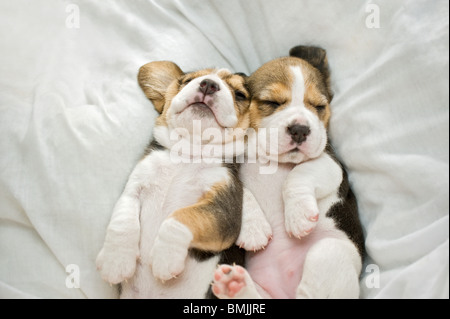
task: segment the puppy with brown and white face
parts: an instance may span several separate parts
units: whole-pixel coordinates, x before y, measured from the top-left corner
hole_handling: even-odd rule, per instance
[[[255,72],[249,80],[252,90],[255,94],[252,100],[252,127],[259,129],[276,129],[278,134],[278,141],[269,141],[277,148],[265,149],[265,140],[260,140],[260,149],[267,151],[258,155],[265,156],[272,161],[280,163],[290,163],[297,164],[319,156],[324,150],[327,143],[327,128],[330,116],[329,103],[331,96],[327,86],[323,81],[320,73],[305,61],[290,57],[279,59],[265,65]]]
[[[97,265],[104,280],[114,284],[121,283],[121,298],[204,298],[210,289],[210,281],[217,263],[225,261],[225,254],[229,262],[242,263],[243,254],[232,255],[237,249],[232,247],[240,231],[241,221],[243,189],[238,176],[238,166],[232,163],[238,151],[230,151],[226,146],[242,139],[249,124],[249,97],[243,76],[224,69],[208,69],[186,74],[173,62],[152,62],[141,67],[138,78],[140,85],[159,113],[154,130],[154,139],[144,156],[134,169],[123,192],[116,205],[108,228],[104,245],[97,259]]]
[[[244,211],[244,229],[246,219],[265,228],[268,221],[272,240],[265,250],[246,254],[246,269],[239,266],[222,265],[215,273],[213,291],[219,298],[357,298],[359,294],[359,279],[364,251],[363,234],[358,215],[356,201],[349,187],[345,171],[336,159],[328,142],[327,129],[331,113],[330,106],[332,95],[329,84],[329,73],[325,51],[321,48],[300,46],[291,49],[291,56],[268,62],[251,75],[248,82],[252,97],[250,118],[252,127],[259,131],[274,129],[277,133],[276,138],[264,139],[269,134],[258,134],[259,158],[265,160],[242,165],[240,177],[245,186],[254,196],[265,214],[257,216],[254,209],[251,218],[245,215],[249,213]],[[277,170],[272,174],[261,174],[261,166],[266,164],[276,162]],[[253,240],[248,232],[241,241]],[[254,231],[260,227],[254,226]]]

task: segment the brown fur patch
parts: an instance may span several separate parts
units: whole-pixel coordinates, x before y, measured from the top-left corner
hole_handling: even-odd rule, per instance
[[[316,84],[318,80],[320,82],[320,78],[315,77],[315,75],[304,72],[308,74],[307,80],[305,82],[305,89],[304,104],[308,109],[317,114],[319,118],[324,124],[327,129],[331,113],[329,102],[323,92],[320,88],[321,84]]]
[[[162,112],[165,102],[165,94],[167,89],[171,83],[184,74],[177,65],[168,61],[157,61],[148,63],[141,67],[138,74],[138,82],[145,94],[153,103],[156,110],[160,113]]]
[[[246,86],[246,79],[242,76],[237,74],[233,74],[228,71],[224,70],[220,70],[217,74],[225,83],[233,94],[235,109],[239,119],[240,115],[244,115],[244,117],[248,117],[248,110],[250,102],[250,96]],[[246,99],[241,100],[236,97],[236,92],[241,92]],[[245,127],[240,123],[245,122],[246,118],[242,119],[240,117],[239,124],[235,127]]]
[[[330,103],[333,97],[333,93],[330,86],[330,72],[328,64],[328,60],[327,55],[325,50],[319,47],[309,46],[296,46],[290,50],[289,54],[290,56],[299,58],[307,62],[319,71],[320,74],[325,85],[325,89],[324,92],[327,98]]]
[[[276,82],[271,84],[261,92],[259,94],[259,99],[263,100],[264,101],[270,101],[274,99],[275,96],[276,98],[276,102],[278,102],[282,104],[290,102],[291,98],[291,95],[287,92],[289,89],[288,85],[292,84],[292,80],[290,80],[289,83]]]
[[[231,246],[236,240],[240,232],[242,203],[242,185],[237,176],[237,169],[233,167],[230,171],[233,174],[228,183],[224,182],[217,183],[199,199],[197,203],[191,206],[177,210],[169,216],[174,218],[188,227],[191,231],[193,235],[193,240],[191,243],[191,248],[214,252],[223,250]]]

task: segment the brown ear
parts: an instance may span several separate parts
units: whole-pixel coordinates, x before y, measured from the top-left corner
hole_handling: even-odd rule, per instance
[[[328,64],[327,55],[326,50],[319,47],[309,46],[296,46],[289,51],[289,55],[293,57],[297,57],[302,59],[306,61],[319,70],[323,77],[327,86],[328,93],[331,101],[333,95],[330,88],[330,72]]]
[[[139,69],[138,78],[138,82],[148,99],[153,103],[156,110],[160,113],[162,113],[165,102],[165,98],[166,92],[171,83],[184,74],[180,68],[175,63],[167,61],[157,61],[155,62],[151,62],[144,65]]]

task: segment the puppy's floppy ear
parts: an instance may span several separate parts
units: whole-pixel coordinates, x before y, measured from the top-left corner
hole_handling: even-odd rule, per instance
[[[290,56],[297,57],[302,59],[306,61],[319,70],[322,74],[328,74],[329,72],[328,66],[327,55],[325,50],[319,47],[307,46],[296,46],[289,51]]]
[[[245,79],[248,78],[248,75],[242,72],[238,72],[233,74],[241,76]]]
[[[316,68],[321,73],[326,84],[329,95],[330,101],[333,95],[330,88],[330,72],[328,64],[327,54],[325,50],[319,47],[309,46],[301,46],[301,45],[292,48],[289,52],[289,55],[293,57],[297,57],[302,59],[306,61]]]
[[[138,82],[148,99],[153,103],[156,110],[160,113],[162,113],[165,102],[165,96],[168,88],[172,82],[176,80],[184,74],[183,72],[175,63],[167,61],[158,61],[154,62],[151,62],[144,65],[139,69],[138,78]]]

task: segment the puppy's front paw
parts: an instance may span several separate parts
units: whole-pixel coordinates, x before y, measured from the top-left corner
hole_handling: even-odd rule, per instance
[[[130,247],[127,248],[123,247],[112,247],[109,245],[105,245],[102,249],[97,257],[96,262],[97,269],[99,270],[102,279],[112,284],[117,284],[131,277],[135,273],[137,259],[139,258],[139,251],[137,247],[134,249]]]
[[[302,196],[297,199],[296,200],[292,199],[285,203],[285,224],[286,230],[288,234],[298,238],[304,237],[310,234],[316,226],[319,218],[319,211],[316,198],[312,196]]]
[[[183,224],[172,218],[169,218],[162,223],[157,237],[156,237],[154,245],[150,253],[150,263],[152,267],[153,276],[163,281],[169,280],[179,275],[184,270],[185,262],[190,244],[193,238],[191,231]]]
[[[267,246],[269,242],[272,237],[272,230],[270,224],[265,219],[261,219],[254,222],[245,222],[242,224],[240,233],[236,243],[240,248],[243,248],[248,251],[256,251],[261,249]]]
[[[250,190],[244,188],[243,193],[242,225],[239,236],[236,242],[238,246],[248,251],[255,251],[265,247],[272,237],[272,229],[265,216],[264,213]]]

